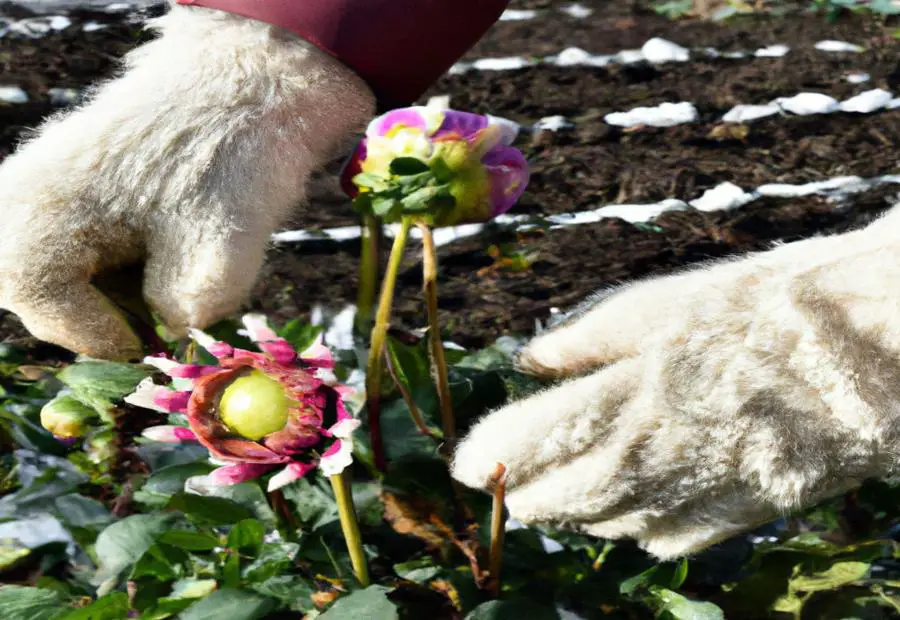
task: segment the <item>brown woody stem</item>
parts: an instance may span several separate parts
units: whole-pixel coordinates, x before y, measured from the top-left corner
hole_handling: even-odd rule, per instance
[[[506,467],[502,464],[498,463],[494,473],[490,478],[494,488],[493,493],[491,524],[491,538],[489,554],[489,584],[488,589],[494,597],[499,596],[501,584],[500,577],[502,566],[502,556],[505,534],[506,516],[504,510],[504,506],[506,486]]]
[[[438,312],[438,301],[437,278],[438,273],[437,254],[432,230],[427,224],[419,222],[418,226],[422,234],[423,248],[423,291],[426,302],[432,375],[436,385],[440,405],[444,445],[443,450],[445,454],[452,454],[455,442],[455,420],[449,383],[448,372],[441,335]]]

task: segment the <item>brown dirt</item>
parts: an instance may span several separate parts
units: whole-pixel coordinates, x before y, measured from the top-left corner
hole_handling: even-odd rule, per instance
[[[498,23],[468,57],[552,54],[573,45],[598,54],[640,47],[649,37],[661,36],[687,47],[714,46],[722,50],[751,50],[778,42],[792,46],[790,54],[778,59],[702,60],[651,67],[569,68],[537,67],[511,72],[472,73],[443,77],[428,94],[450,94],[452,107],[502,115],[528,125],[544,116],[562,114],[577,124],[574,130],[536,137],[526,133],[519,140],[533,166],[533,183],[516,211],[537,214],[567,213],[611,203],[649,202],[671,197],[690,199],[726,180],[748,189],[767,182],[807,182],[839,175],[873,176],[894,170],[893,148],[900,140],[900,110],[863,116],[843,114],[802,118],[772,118],[749,124],[747,136],[729,140],[710,136],[720,117],[735,103],[757,103],[809,89],[842,98],[876,87],[900,91],[900,42],[888,35],[894,25],[867,16],[847,16],[830,25],[821,16],[800,12],[784,17],[748,17],[726,23],[670,22],[647,9],[649,3],[592,1],[593,16],[579,21],[554,11],[564,2],[513,1],[516,8],[535,7],[548,11],[532,21]],[[447,336],[465,345],[480,346],[507,332],[528,333],[556,307],[565,309],[600,288],[647,275],[664,273],[701,260],[765,248],[770,242],[859,227],[887,208],[898,189],[889,186],[857,195],[839,206],[821,197],[758,201],[741,210],[722,213],[670,212],[650,226],[634,226],[619,220],[529,235],[498,233],[458,242],[441,250],[441,307]],[[35,41],[0,39],[0,84],[21,84],[32,97],[32,104],[0,107],[0,157],[24,131],[53,110],[45,92],[52,87],[80,87],[115,70],[116,58],[148,36],[119,18],[84,13],[72,16],[76,24],[89,19],[105,19],[111,27],[89,34],[75,28]],[[337,307],[355,298],[358,246],[348,243],[275,247],[251,305],[281,318],[305,317],[316,302]],[[698,123],[667,129],[624,131],[605,125],[603,116],[612,111],[679,100],[695,102],[702,116]],[[315,182],[312,202],[292,224],[313,228],[355,224],[354,214],[328,177]],[[421,281],[414,248],[404,266],[397,305],[397,321],[407,327],[419,326],[424,318],[418,290]],[[536,256],[530,270],[516,272],[495,267],[488,248],[504,242]],[[863,54],[828,54],[812,49],[815,42],[828,38],[860,43],[868,49]],[[870,73],[872,82],[852,86],[843,77],[854,70]],[[0,333],[14,339],[22,333],[9,315],[0,324]]]

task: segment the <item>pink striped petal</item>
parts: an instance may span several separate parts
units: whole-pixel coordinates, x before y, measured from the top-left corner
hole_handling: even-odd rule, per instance
[[[174,413],[186,413],[192,391],[180,391],[166,390],[158,392],[155,396],[153,400],[156,405],[166,411]]]
[[[180,392],[174,391],[165,386],[154,384],[152,378],[146,378],[140,382],[134,392],[124,397],[124,401],[131,405],[165,413],[185,413],[190,392]]]
[[[218,371],[218,367],[193,364],[183,364],[164,356],[147,356],[143,361],[145,364],[153,366],[171,377],[176,378],[195,379]]]
[[[228,465],[220,467],[212,471],[209,475],[209,480],[213,485],[220,486],[229,486],[237,484],[257,478],[272,470],[274,466],[270,465],[247,463],[237,463],[239,464]]]
[[[321,335],[313,344],[300,354],[300,359],[306,364],[314,368],[321,368],[330,369],[334,367],[335,361],[331,350],[323,344]]]
[[[265,316],[258,314],[248,314],[241,318],[251,340],[258,344],[260,349],[267,353],[276,361],[283,364],[289,364],[295,361],[297,355],[295,350],[287,341],[280,337],[269,326]]]
[[[315,469],[315,465],[301,462],[292,462],[281,471],[274,475],[269,481],[267,491],[272,492],[304,477],[310,471]]]
[[[200,330],[191,328],[189,331],[191,338],[212,355],[218,359],[230,357],[235,349],[227,343],[215,340],[213,337]]]
[[[361,424],[360,420],[353,418],[346,418],[339,421],[328,429],[328,431],[332,436],[343,439],[347,439],[351,437],[353,433],[359,428]]]
[[[188,428],[177,426],[163,425],[146,428],[142,433],[142,436],[153,441],[175,444],[187,442],[197,442],[196,435]]]
[[[352,442],[348,439],[337,439],[322,456],[319,463],[319,469],[327,476],[331,476],[339,474],[352,464]]]

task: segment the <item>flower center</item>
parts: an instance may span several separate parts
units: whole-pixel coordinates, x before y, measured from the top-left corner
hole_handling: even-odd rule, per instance
[[[236,434],[255,441],[284,428],[287,423],[291,402],[282,385],[259,370],[252,371],[236,379],[223,391],[219,404],[219,413],[223,422]]]

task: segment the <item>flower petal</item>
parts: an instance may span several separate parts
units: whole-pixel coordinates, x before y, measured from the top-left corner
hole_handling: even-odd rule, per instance
[[[505,146],[509,146],[514,142],[521,130],[521,126],[517,123],[511,120],[495,116],[489,115],[487,116],[490,126],[495,126],[499,128],[499,143]]]
[[[218,359],[231,356],[234,350],[232,346],[227,343],[215,340],[212,336],[198,329],[191,328],[189,331],[190,337],[198,344],[205,349],[212,355]]]
[[[267,491],[271,492],[281,488],[292,482],[302,478],[310,471],[315,469],[316,465],[300,462],[292,462],[281,471],[274,475],[269,481]]]
[[[493,149],[484,156],[482,162],[486,167],[490,179],[491,191],[491,217],[495,217],[509,210],[515,204],[527,187],[529,179],[529,168],[524,156],[518,149],[502,146]]]
[[[362,172],[362,162],[366,159],[367,151],[366,139],[362,139],[359,143],[353,153],[344,164],[340,173],[340,185],[345,194],[351,198],[355,198],[359,194],[359,190],[352,180],[356,175]]]
[[[250,339],[257,343],[260,349],[272,356],[278,363],[289,364],[295,360],[297,355],[295,350],[285,339],[281,338],[269,326],[265,316],[258,314],[248,314],[241,319],[248,332]]]
[[[451,110],[444,110],[444,116],[443,121],[439,129],[435,132],[433,137],[437,139],[441,138],[446,139],[453,137],[460,140],[473,141],[489,126],[489,120],[487,116]]]
[[[300,354],[300,358],[305,364],[314,368],[324,368],[329,369],[334,367],[335,363],[334,357],[331,351],[323,342],[323,336],[320,335],[313,344]]]
[[[346,418],[339,421],[329,428],[328,431],[331,435],[340,439],[349,439],[352,435],[361,425],[361,421],[354,418]]]
[[[352,464],[353,459],[352,454],[352,441],[345,439],[338,439],[332,445],[322,456],[319,463],[319,469],[327,476],[337,475]]]
[[[229,486],[237,484],[257,478],[272,470],[276,466],[272,465],[249,463],[237,463],[239,464],[228,465],[220,467],[209,473],[209,482],[218,486]]]
[[[196,442],[198,437],[188,428],[170,425],[162,425],[147,428],[142,432],[142,436],[153,441],[175,444],[187,442]]]
[[[176,378],[180,378],[193,379],[215,373],[219,370],[218,367],[193,364],[183,364],[162,355],[144,357],[143,363],[154,367],[171,377]]]
[[[146,378],[140,382],[134,392],[124,397],[124,401],[131,405],[165,413],[185,413],[191,392],[174,391],[165,386],[156,385],[151,378]]]
[[[418,129],[424,133],[428,131],[428,120],[421,112],[419,107],[409,107],[392,110],[376,118],[370,123],[366,131],[367,136],[387,136],[394,130],[402,128],[413,128]]]

